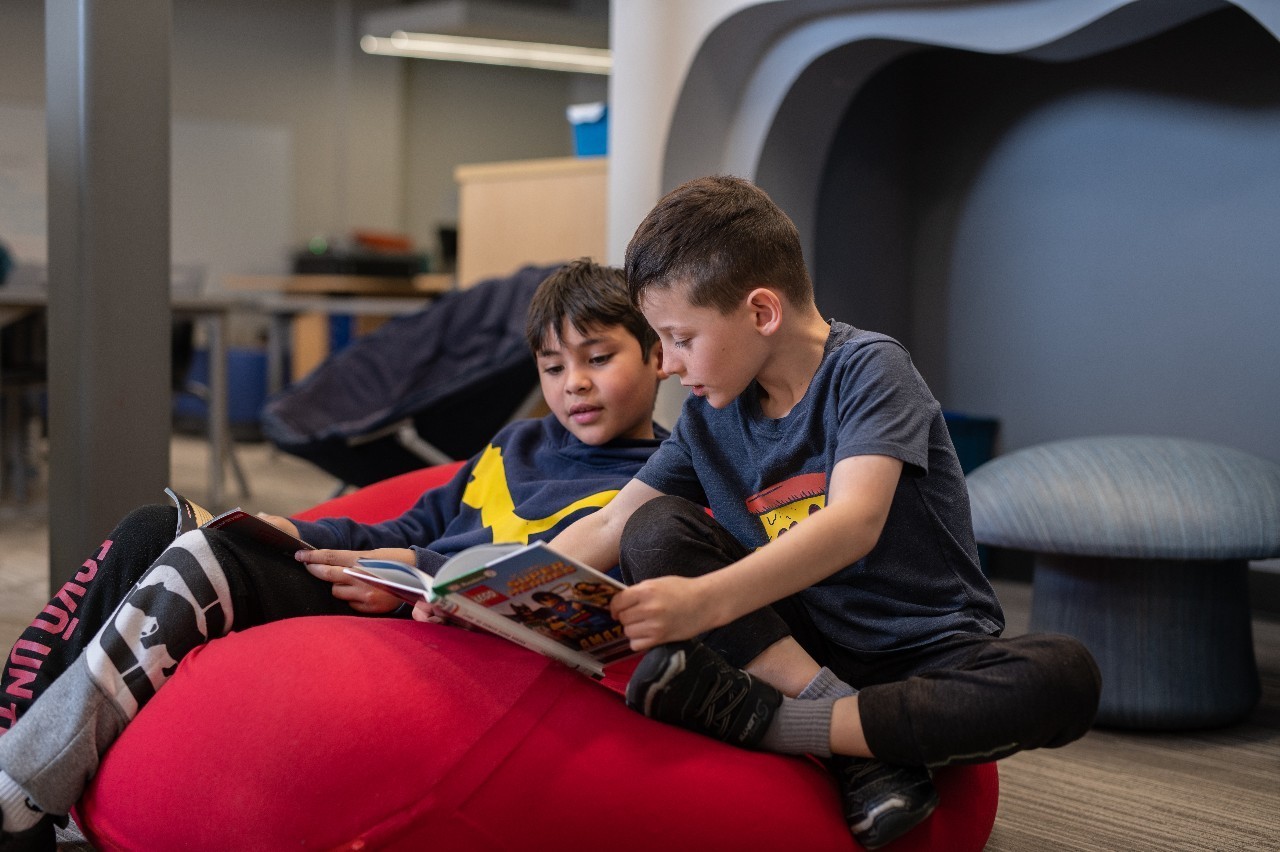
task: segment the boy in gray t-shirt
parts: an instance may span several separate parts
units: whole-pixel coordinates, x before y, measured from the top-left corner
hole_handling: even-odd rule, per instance
[[[628,688],[628,703],[649,716],[743,746],[823,757],[836,777],[852,834],[868,849],[889,843],[929,815],[937,802],[928,767],[993,760],[1023,749],[1063,745],[1081,736],[1093,721],[1100,687],[1098,669],[1084,646],[1065,635],[998,638],[1004,618],[977,561],[964,480],[938,404],[899,343],[823,318],[816,308],[795,227],[764,193],[739,178],[715,177],[690,181],[667,194],[640,225],[626,252],[629,291],[663,343],[663,369],[692,391],[672,436],[609,506],[561,533],[551,545],[592,565],[619,565],[631,585],[613,604],[636,650],[648,650]]]
[[[806,393],[784,418],[763,417],[755,384],[722,410],[692,396],[669,439],[636,476],[662,494],[679,496],[713,509],[716,520],[750,551],[770,543],[825,505],[827,481],[838,462],[848,457],[878,454],[900,459],[905,467],[877,545],[863,558],[796,594],[820,632],[843,647],[873,653],[924,644],[953,633],[998,633],[1004,625],[1001,609],[977,561],[964,479],[940,410],[901,345],[887,337],[831,321],[822,361],[809,387],[823,392]],[[903,585],[910,585],[911,598],[903,599]]]

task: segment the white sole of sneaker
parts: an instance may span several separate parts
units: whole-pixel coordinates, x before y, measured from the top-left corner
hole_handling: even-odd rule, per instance
[[[663,690],[673,679],[684,671],[686,660],[685,652],[681,650],[672,655],[667,662],[660,678],[646,689],[643,706],[643,712],[646,717],[652,718],[652,704],[655,694]]]

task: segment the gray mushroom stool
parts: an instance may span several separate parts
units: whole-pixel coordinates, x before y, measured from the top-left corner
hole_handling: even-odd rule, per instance
[[[1128,436],[1083,438],[1049,443],[1003,455],[973,470],[968,479],[977,542],[1035,554],[1031,630],[1073,634],[1093,652],[1104,677],[1098,724],[1149,729],[1180,729],[1226,725],[1245,718],[1258,701],[1260,688],[1253,648],[1247,580],[1248,560],[1280,556],[1280,465],[1230,448],[1182,439]]]

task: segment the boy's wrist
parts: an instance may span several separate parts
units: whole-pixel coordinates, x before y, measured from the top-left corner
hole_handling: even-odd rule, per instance
[[[726,579],[723,568],[708,574],[693,578],[697,610],[709,623],[705,624],[705,629],[713,629],[730,623],[745,613],[736,612],[736,604],[731,585],[721,581]]]

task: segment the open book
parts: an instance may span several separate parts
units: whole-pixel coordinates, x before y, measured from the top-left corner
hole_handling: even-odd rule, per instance
[[[269,548],[291,554],[301,549],[311,550],[312,546],[255,515],[238,508],[230,510],[216,516],[206,509],[177,493],[170,488],[164,489],[178,509],[178,520],[175,536],[199,528],[217,529],[251,539]]]
[[[434,603],[453,617],[496,634],[601,679],[608,665],[633,656],[621,625],[610,615],[610,599],[624,587],[619,581],[551,550],[544,542],[526,545],[483,545],[467,549],[445,562],[433,577],[411,565],[391,560],[359,559],[359,568],[343,570],[349,575],[382,588],[412,603],[424,600]]]

